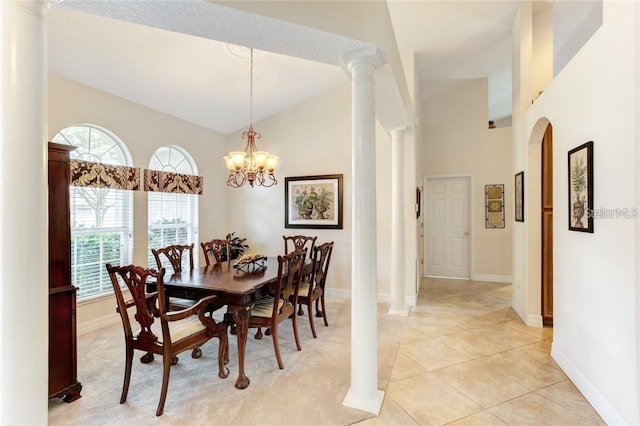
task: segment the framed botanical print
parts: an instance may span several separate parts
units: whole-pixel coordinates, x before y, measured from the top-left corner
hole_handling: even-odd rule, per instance
[[[594,232],[593,215],[588,213],[593,209],[593,141],[588,142],[573,149],[568,152],[568,205],[569,230],[592,233]]]
[[[334,174],[326,175],[291,177],[285,177],[285,228],[318,228],[343,229],[342,213],[343,189],[343,174]]]

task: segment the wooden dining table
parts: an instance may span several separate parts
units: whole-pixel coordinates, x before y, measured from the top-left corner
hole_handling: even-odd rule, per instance
[[[248,332],[248,323],[251,309],[254,303],[273,289],[277,281],[278,271],[278,262],[277,257],[267,257],[262,268],[250,265],[236,269],[231,261],[172,274],[164,277],[165,290],[169,296],[197,300],[205,296],[216,295],[221,303],[228,305],[226,320],[232,320],[235,325],[238,349],[238,363],[239,373],[234,387],[245,390],[249,385],[250,381],[245,372],[245,355]],[[303,274],[311,272],[311,261],[304,264]]]

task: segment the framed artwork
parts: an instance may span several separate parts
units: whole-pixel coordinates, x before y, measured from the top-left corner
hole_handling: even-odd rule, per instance
[[[504,197],[504,184],[494,184],[492,185],[485,185],[485,203],[486,217],[485,228],[505,228]]]
[[[568,152],[568,190],[569,192],[568,203],[569,230],[592,233],[594,232],[593,215],[587,213],[593,209],[593,142],[590,141],[573,149]]]
[[[514,212],[515,220],[518,222],[524,222],[524,170],[515,175],[514,189],[515,207]]]
[[[343,229],[342,211],[343,193],[343,174],[338,174],[328,175],[307,176],[295,177],[285,177],[285,228],[312,228]]]

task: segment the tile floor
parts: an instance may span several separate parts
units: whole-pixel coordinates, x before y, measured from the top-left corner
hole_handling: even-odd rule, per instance
[[[380,416],[362,421],[359,425],[599,425],[605,424],[550,356],[552,328],[527,328],[511,308],[511,285],[504,284],[438,279],[423,279],[417,305],[410,314],[391,375]]]

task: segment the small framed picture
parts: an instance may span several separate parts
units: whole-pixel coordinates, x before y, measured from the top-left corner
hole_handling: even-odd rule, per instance
[[[568,208],[569,226],[569,230],[592,233],[594,232],[593,215],[588,213],[593,210],[593,141],[588,142],[573,149],[568,152],[568,198],[569,204]]]
[[[485,201],[486,217],[485,228],[505,228],[504,197],[504,184],[494,184],[492,185],[485,185]]]
[[[520,222],[524,222],[524,170],[515,175],[514,184],[514,191],[515,207],[514,211],[515,221]]]

